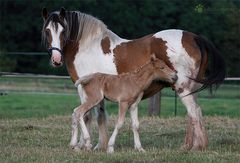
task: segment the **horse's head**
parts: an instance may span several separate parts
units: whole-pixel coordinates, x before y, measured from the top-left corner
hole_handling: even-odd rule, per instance
[[[48,50],[48,52],[51,57],[51,65],[55,67],[57,67],[62,66],[63,62],[63,47],[65,46],[67,38],[68,32],[67,32],[65,16],[66,12],[64,8],[61,8],[60,12],[53,12],[49,14],[46,8],[43,8],[42,12],[42,16],[44,20],[44,22],[42,32],[42,40],[44,44],[45,42],[46,47]]]
[[[154,54],[151,58],[151,61],[150,61],[152,64],[155,78],[158,80],[165,81],[171,83],[171,84],[176,82],[178,78],[177,73],[166,65],[163,61],[156,58]]]

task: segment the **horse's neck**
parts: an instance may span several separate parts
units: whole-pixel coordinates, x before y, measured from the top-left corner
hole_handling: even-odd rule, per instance
[[[135,75],[136,75],[136,79],[138,82],[138,83],[142,90],[146,89],[152,82],[154,75],[153,76],[153,71],[151,70],[152,68],[150,64],[148,64],[141,68],[142,69],[138,71]]]

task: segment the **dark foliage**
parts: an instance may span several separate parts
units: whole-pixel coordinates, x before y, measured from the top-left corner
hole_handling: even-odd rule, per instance
[[[90,14],[100,19],[115,33],[124,38],[131,39],[136,38],[165,29],[174,28],[179,28],[203,35],[213,42],[225,59],[227,68],[227,76],[240,76],[240,71],[239,67],[240,59],[240,1],[236,0],[185,0],[181,1],[177,0],[104,0],[53,0],[49,1],[45,0],[0,0],[0,52],[7,51],[47,51],[41,44],[41,30],[43,22],[41,15],[41,11],[43,7],[47,7],[50,11],[59,10],[62,6],[69,10],[79,10],[82,12]],[[14,57],[14,68],[11,68],[11,71],[45,73],[53,73],[57,72],[61,74],[66,73],[64,70],[58,71],[52,69],[49,65],[46,57],[39,57],[7,56]],[[1,58],[0,63],[0,67],[4,65],[6,56]]]

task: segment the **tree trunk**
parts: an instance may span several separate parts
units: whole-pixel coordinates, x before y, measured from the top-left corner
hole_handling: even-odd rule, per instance
[[[160,92],[156,94],[150,98],[149,97],[148,112],[149,116],[158,116],[160,115],[161,105],[161,92]]]

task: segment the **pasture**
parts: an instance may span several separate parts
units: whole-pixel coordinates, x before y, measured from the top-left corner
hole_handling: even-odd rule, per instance
[[[73,108],[80,104],[76,91],[72,85],[70,80],[38,79],[27,79],[15,78],[11,79],[2,77],[0,81],[0,90],[6,90],[7,95],[0,97],[0,155],[0,162],[103,162],[239,162],[240,158],[240,99],[240,86],[236,84],[224,84],[217,92],[214,96],[210,96],[206,91],[200,93],[199,104],[202,107],[209,138],[209,145],[207,149],[201,152],[191,151],[184,151],[180,149],[185,135],[185,118],[186,110],[178,98],[178,116],[174,118],[174,92],[170,89],[163,90],[162,95],[162,108],[160,117],[147,117],[147,100],[142,101],[139,108],[140,122],[140,138],[147,153],[140,153],[133,150],[133,135],[131,130],[130,119],[127,119],[116,140],[116,152],[112,155],[97,151],[89,152],[75,152],[69,149],[71,116]],[[107,111],[109,116],[108,125],[109,135],[113,130],[117,114],[116,104],[106,102]],[[94,145],[96,144],[98,137],[96,120],[93,120],[92,129],[92,140]]]

